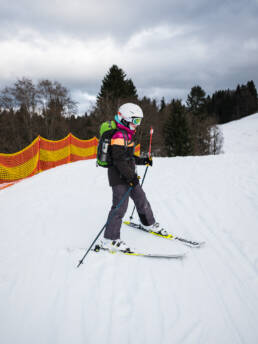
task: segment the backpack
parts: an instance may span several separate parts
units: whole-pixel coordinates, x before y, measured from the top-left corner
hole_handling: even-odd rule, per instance
[[[113,136],[118,130],[116,124],[116,122],[112,120],[113,121],[107,121],[102,123],[100,127],[100,137],[97,149],[97,166],[99,166],[107,168],[113,166],[113,164],[111,154],[111,140]],[[125,147],[127,147],[128,141],[128,136],[126,132],[120,129],[118,131],[122,131],[124,136],[125,142]]]

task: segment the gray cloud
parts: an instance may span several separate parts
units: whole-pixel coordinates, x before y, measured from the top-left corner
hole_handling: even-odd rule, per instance
[[[91,103],[99,90],[102,78],[112,64],[118,64],[134,82],[140,94],[159,98],[164,95],[168,100],[173,97],[184,98],[193,85],[199,84],[209,93],[219,89],[236,87],[236,83],[244,83],[252,78],[258,86],[258,0],[212,1],[197,0],[192,3],[186,0],[140,1],[122,1],[116,0],[98,1],[94,4],[83,0],[59,1],[13,0],[8,3],[0,0],[0,86],[4,86],[23,76],[29,77],[35,80],[46,78],[59,81],[66,85],[83,105]]]

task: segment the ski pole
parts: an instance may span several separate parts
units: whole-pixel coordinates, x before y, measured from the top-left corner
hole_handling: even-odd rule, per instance
[[[152,137],[154,131],[152,127],[151,127],[150,131],[150,135],[149,150],[148,155],[150,160],[151,155],[151,151]],[[144,175],[141,183],[141,187],[142,187],[147,173],[149,166],[148,164],[147,167],[146,167]],[[133,219],[133,215],[135,210],[135,204],[132,212],[132,213],[130,217],[130,221],[131,220]]]
[[[98,234],[86,252],[82,258],[79,262],[77,266],[77,268],[82,264],[89,251],[90,251],[92,247],[98,239],[101,234],[113,217],[118,209],[119,209],[130,193],[132,189],[132,187],[131,185],[119,202],[108,218],[107,221]]]

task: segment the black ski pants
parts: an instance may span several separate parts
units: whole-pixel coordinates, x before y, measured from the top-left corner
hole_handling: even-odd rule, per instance
[[[129,195],[134,202],[139,216],[139,217],[142,224],[147,226],[151,225],[155,223],[155,221],[151,207],[141,186],[138,184],[133,188],[128,196],[121,205],[116,211],[112,218],[106,227],[104,234],[104,238],[113,240],[120,239],[120,230],[123,218],[126,212],[128,207]],[[109,217],[110,217],[115,208],[121,200],[128,190],[129,186],[125,184],[121,184],[112,187],[113,195],[113,203],[111,209],[109,213]]]

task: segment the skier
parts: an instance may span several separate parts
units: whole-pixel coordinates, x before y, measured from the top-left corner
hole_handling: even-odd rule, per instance
[[[139,182],[139,178],[136,172],[136,165],[147,165],[152,166],[153,162],[151,157],[138,157],[134,155],[134,136],[136,132],[136,128],[140,125],[143,115],[142,109],[138,105],[131,103],[121,105],[115,117],[115,121],[118,129],[111,139],[111,154],[113,166],[108,168],[108,173],[109,183],[112,188],[113,196],[113,203],[109,214],[110,215],[131,185],[132,189],[130,195],[135,204],[142,226],[147,229],[163,235],[167,235],[167,233],[155,220],[151,207]],[[103,248],[107,248],[113,250],[119,250],[127,252],[133,252],[126,243],[120,239],[120,230],[123,218],[127,210],[129,199],[129,195],[118,209],[115,214],[107,224],[101,244]]]

